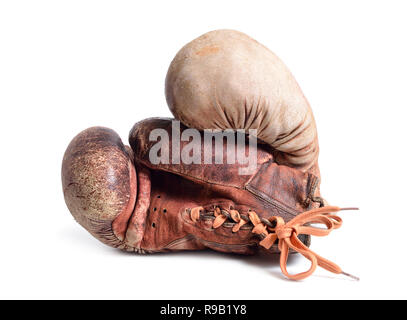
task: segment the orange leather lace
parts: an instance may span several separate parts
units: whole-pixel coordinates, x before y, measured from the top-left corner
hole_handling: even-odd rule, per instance
[[[356,280],[360,280],[358,278],[342,271],[340,267],[334,263],[320,256],[312,251],[299,240],[298,235],[303,234],[313,236],[327,236],[331,231],[339,228],[342,224],[342,219],[333,213],[344,210],[355,210],[356,208],[341,208],[333,206],[326,206],[319,208],[310,210],[300,214],[286,224],[281,217],[274,216],[268,219],[260,218],[255,211],[249,211],[248,217],[242,215],[236,210],[226,211],[216,207],[212,213],[215,217],[213,224],[213,228],[219,228],[230,218],[235,224],[232,229],[232,232],[237,232],[244,224],[251,223],[253,227],[252,232],[260,236],[263,239],[258,243],[265,248],[270,249],[273,244],[278,240],[278,248],[280,251],[280,266],[284,275],[290,279],[295,280],[301,280],[311,275],[316,269],[317,265],[333,273],[346,275]],[[294,250],[301,254],[306,258],[311,261],[311,266],[307,271],[296,274],[289,274],[287,270],[287,260],[290,249]],[[193,221],[198,221],[204,209],[201,207],[196,207],[191,210],[190,216]],[[310,225],[312,224],[321,224],[327,228],[318,228]]]

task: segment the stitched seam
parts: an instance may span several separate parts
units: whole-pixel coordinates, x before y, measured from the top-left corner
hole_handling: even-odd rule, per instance
[[[294,209],[287,206],[283,204],[277,200],[267,195],[266,194],[250,185],[246,185],[248,186],[245,186],[245,189],[260,199],[265,201],[270,204],[277,209],[281,210],[284,212],[293,216],[297,216],[299,212],[298,212]]]
[[[244,190],[245,186],[247,182],[241,186],[236,185],[232,184],[225,184],[208,180],[205,180],[192,175],[173,170],[167,168],[161,167],[160,167],[159,171],[163,171],[175,174],[179,176],[184,176],[190,178],[191,181],[198,181],[207,183],[213,185],[218,185],[226,187],[233,187],[239,189]],[[144,161],[139,158],[136,159],[145,165],[149,168],[153,170],[158,170],[158,168],[155,168],[147,165]]]
[[[170,246],[172,246],[178,242],[180,242],[183,240],[188,241],[193,240],[197,240],[202,243],[205,244],[210,244],[214,246],[221,247],[225,246],[232,247],[239,247],[243,248],[251,246],[255,246],[259,245],[255,242],[244,244],[227,244],[209,241],[203,239],[190,234],[182,238],[177,239],[172,241],[163,248],[167,249],[171,249]]]

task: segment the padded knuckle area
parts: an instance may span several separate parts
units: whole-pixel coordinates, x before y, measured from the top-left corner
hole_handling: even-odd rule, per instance
[[[131,191],[129,171],[130,158],[119,136],[111,129],[100,127],[94,127],[83,131],[72,140],[65,153],[62,166],[62,179],[64,195],[67,206],[76,220],[91,233],[103,241],[115,238],[111,230],[112,221],[125,209],[130,199]]]

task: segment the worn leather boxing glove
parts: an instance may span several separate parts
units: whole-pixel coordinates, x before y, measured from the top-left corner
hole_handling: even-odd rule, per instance
[[[166,79],[166,96],[168,104],[174,116],[187,126],[199,129],[257,129],[258,138],[274,148],[276,162],[304,171],[308,171],[319,177],[318,160],[318,142],[315,122],[311,109],[298,84],[288,69],[276,55],[260,43],[240,32],[232,30],[217,30],[205,34],[184,46],[177,54],[170,65]]]
[[[336,273],[342,273],[341,268],[308,250],[309,235],[325,235],[342,224],[340,218],[332,214],[340,209],[333,207],[316,208],[320,204],[312,200],[317,180],[313,174],[277,164],[269,146],[260,146],[256,151],[256,170],[249,175],[240,175],[239,171],[244,165],[237,163],[227,164],[227,152],[222,153],[222,162],[209,164],[197,163],[186,164],[171,157],[169,163],[156,163],[150,159],[157,143],[151,133],[157,129],[168,137],[168,143],[161,143],[160,155],[172,155],[174,148],[172,141],[174,133],[172,121],[168,119],[153,118],[137,123],[130,132],[130,144],[132,148],[125,147],[116,133],[109,129],[99,127],[87,129],[74,138],[65,153],[62,169],[62,180],[65,199],[69,209],[77,221],[94,236],[106,244],[125,250],[141,253],[211,248],[218,251],[245,254],[255,253],[259,249],[266,249],[274,252],[281,251],[281,267],[284,274],[293,279],[302,279],[310,275],[318,265]],[[302,274],[290,275],[286,269],[286,262],[289,251],[299,251],[312,262],[311,268]],[[210,156],[215,163],[216,151],[212,146],[212,140],[201,139],[194,145],[199,147],[202,162],[208,149],[213,152]],[[324,223],[328,229],[322,230],[306,225],[311,222]],[[183,151],[191,142],[180,141],[179,152]],[[177,135],[182,136],[188,128],[181,126]],[[248,143],[235,146],[248,152]],[[228,146],[224,140],[221,146],[225,152]]]
[[[326,205],[319,192],[318,143],[315,122],[310,108],[298,85],[284,64],[269,50],[244,34],[229,30],[219,30],[204,35],[185,46],[177,55],[171,64],[166,79],[166,95],[169,106],[175,117],[184,124],[177,133],[169,119],[149,119],[136,124],[130,134],[131,149],[123,145],[117,134],[107,128],[91,128],[78,135],[70,144],[65,154],[62,171],[65,200],[75,219],[96,237],[105,243],[125,250],[139,252],[152,252],[211,248],[218,251],[248,254],[263,249],[281,252],[280,266],[284,274],[291,279],[302,279],[312,274],[317,265],[335,273],[344,273],[338,266],[314,253],[308,248],[311,235],[324,236],[340,226],[342,221],[335,213],[341,208]],[[220,160],[210,141],[202,139],[203,132],[198,132],[199,142],[191,145],[188,139],[180,139],[189,127],[200,129],[241,129],[250,134],[250,129],[257,129],[257,136],[264,144],[258,147],[255,157],[255,169],[248,174],[242,175],[245,166],[237,162],[231,164],[226,160],[228,147],[224,140],[221,146],[223,153]],[[310,270],[296,275],[290,275],[285,268],[288,253],[297,251],[311,261]],[[168,157],[168,161],[154,161],[151,156],[157,149],[160,145],[160,159]],[[197,164],[188,157],[190,151],[200,151]],[[233,146],[250,152],[247,142]],[[314,228],[311,223],[324,224],[326,229]],[[179,160],[184,150],[188,162]],[[161,139],[168,138],[158,142],[156,129],[162,134]],[[214,160],[208,164],[205,157]]]

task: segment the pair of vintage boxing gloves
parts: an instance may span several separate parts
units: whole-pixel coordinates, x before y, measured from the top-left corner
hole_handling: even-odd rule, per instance
[[[175,119],[152,118],[136,123],[129,134],[130,147],[124,145],[118,135],[108,128],[94,127],[83,131],[72,140],[65,153],[62,166],[62,183],[66,203],[74,218],[95,237],[107,245],[138,253],[205,249],[250,255],[262,249],[281,253],[281,271],[290,279],[301,280],[313,273],[317,265],[335,273],[345,273],[335,264],[317,255],[308,248],[311,235],[324,236],[341,225],[341,219],[335,214],[340,208],[326,205],[319,191],[320,174],[318,164],[319,147],[315,122],[310,106],[294,78],[280,59],[264,46],[246,35],[233,30],[218,30],[206,34],[192,41],[180,50],[170,65],[166,79],[166,99]],[[287,255],[292,252],[299,252],[312,262],[310,270],[292,276],[286,269]],[[231,132],[248,134],[239,143],[237,138],[228,140],[224,130],[230,133],[232,129],[242,129]],[[240,151],[245,161],[229,161],[231,149],[235,155]],[[252,153],[250,141],[256,135],[259,142]],[[324,228],[316,227],[311,224],[323,224]],[[211,140],[204,135],[212,132]],[[219,129],[218,132],[205,129]]]

